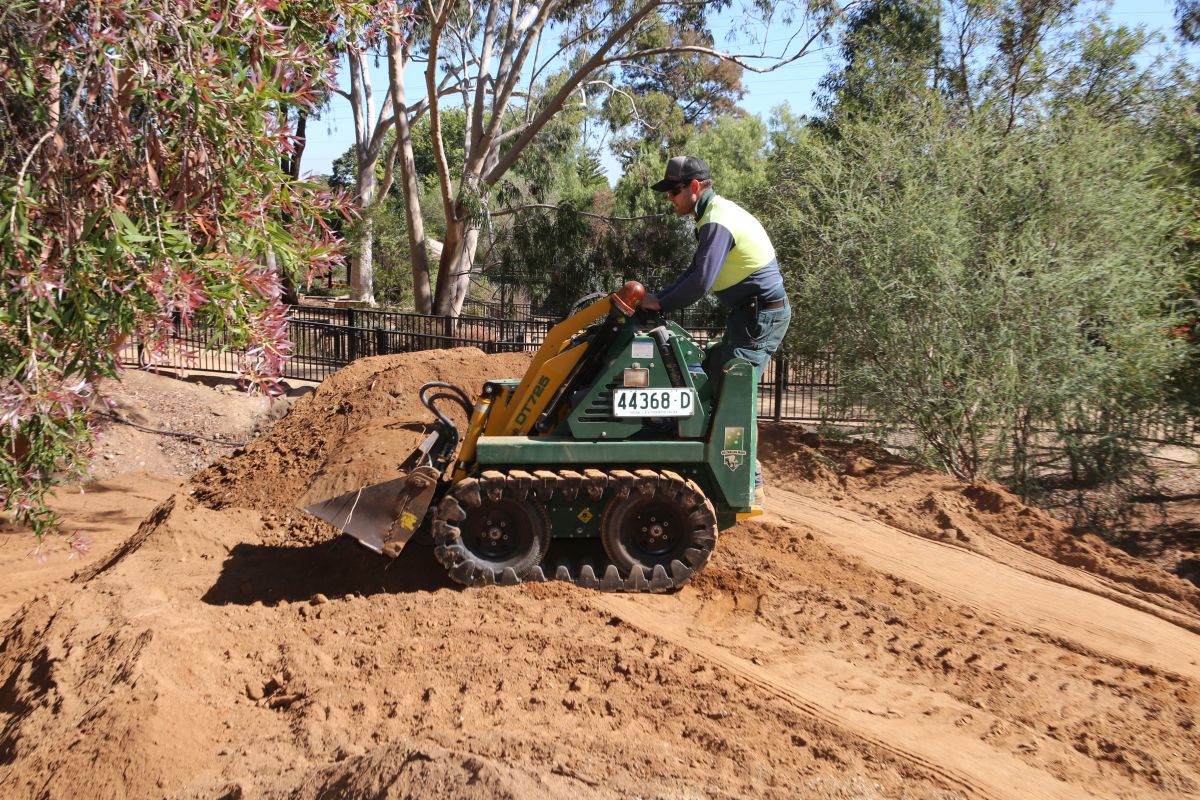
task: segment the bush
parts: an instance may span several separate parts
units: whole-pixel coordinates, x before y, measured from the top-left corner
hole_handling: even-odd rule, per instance
[[[53,481],[85,470],[89,453],[89,399],[99,379],[116,374],[118,348],[136,330],[155,348],[168,339],[176,317],[213,328],[230,347],[247,348],[242,375],[269,391],[289,352],[279,273],[268,262],[302,278],[324,268],[337,254],[322,218],[334,201],[315,186],[285,179],[278,164],[293,145],[285,109],[313,105],[314,83],[327,76],[333,62],[327,48],[349,3],[293,3],[278,11],[272,4],[202,0],[182,5],[167,0],[92,2],[14,0],[0,10],[0,32],[7,48],[0,69],[0,210],[0,254],[6,266],[0,332],[0,504],[43,535],[54,523],[43,496]]]
[[[766,218],[788,277],[798,315],[789,344],[809,354],[832,348],[850,405],[864,405],[893,426],[914,427],[941,466],[965,480],[1004,471],[1019,488],[1031,489],[1040,475],[1036,452],[1040,431],[1051,431],[1068,445],[1072,468],[1111,482],[1133,473],[1137,459],[1129,457],[1138,419],[1165,403],[1167,381],[1185,354],[1177,329],[1180,213],[1152,177],[1164,158],[1134,124],[1100,124],[1084,115],[1068,115],[1003,134],[984,125],[954,123],[935,103],[842,126],[836,143],[814,136],[781,151],[773,170]]]

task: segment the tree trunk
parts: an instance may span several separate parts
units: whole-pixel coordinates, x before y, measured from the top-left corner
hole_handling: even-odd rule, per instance
[[[406,118],[398,128],[398,136],[403,129],[403,139],[396,144],[401,148],[401,175],[413,278],[413,290],[416,313],[427,314],[432,313],[433,301],[431,289],[430,272],[414,157]]]
[[[420,207],[419,190],[411,138],[411,131],[403,77],[404,66],[408,59],[408,53],[400,29],[394,28],[388,36],[389,91],[396,127],[394,147],[398,150],[400,164],[401,188],[403,194],[413,279],[414,306],[417,313],[432,314],[433,305],[423,219]]]
[[[432,313],[433,304],[423,219],[420,207],[419,191],[407,109],[404,105],[404,90],[393,82],[392,93],[396,124],[396,145],[399,149],[400,161],[401,186],[403,194],[412,268],[415,311],[422,314]]]
[[[306,127],[309,114],[307,110],[302,108],[298,110],[298,116],[295,134],[296,139],[294,151],[289,164],[289,174],[291,178],[298,180],[300,176],[301,162],[306,144]]]
[[[448,225],[439,264],[434,313],[443,316],[459,316],[469,288],[472,267],[477,249],[480,229],[468,220],[459,220]]]
[[[303,109],[297,109],[296,145],[292,154],[282,156],[281,165],[283,172],[293,180],[298,179],[301,159],[304,147],[304,139],[308,112]],[[298,305],[300,301],[297,287],[291,272],[277,269],[277,261],[273,249],[268,247],[266,261],[268,268],[273,272],[278,271],[280,275],[283,302],[289,305]],[[292,220],[291,214],[282,211],[281,216],[285,224],[290,224]],[[286,119],[286,110],[284,114]]]
[[[357,183],[357,195],[363,215],[361,234],[351,256],[350,271],[351,299],[375,305],[373,283],[373,225],[371,217],[372,205],[376,188],[376,178],[372,163],[369,169],[360,168]]]
[[[478,227],[470,226],[466,230],[456,267],[457,279],[455,283],[455,294],[452,309],[453,316],[459,316],[470,287],[470,282],[473,264],[478,245],[480,231]]]
[[[279,272],[282,292],[282,301],[286,304],[294,306],[299,304],[300,301],[298,291],[291,273],[286,270],[278,270],[277,261],[273,248],[268,247],[266,255],[266,264],[268,269],[273,272]]]
[[[350,264],[350,271],[351,299],[372,305],[376,304],[373,291],[373,223],[369,218],[364,221],[360,238],[351,257]]]
[[[434,314],[448,316],[453,314],[454,301],[457,293],[456,275],[465,233],[466,221],[453,218],[448,218],[439,261],[439,273],[437,277],[434,301]]]

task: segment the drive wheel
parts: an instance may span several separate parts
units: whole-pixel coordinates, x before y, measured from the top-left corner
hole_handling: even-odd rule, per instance
[[[481,493],[467,485],[443,498],[435,523],[435,555],[455,580],[466,585],[520,582],[543,559],[550,543],[549,517],[543,506],[531,498],[518,501],[506,488],[496,496]]]
[[[604,548],[612,563],[625,575],[638,566],[651,570],[658,564],[670,571],[673,561],[680,561],[692,570],[699,569],[708,559],[716,543],[717,533],[714,509],[697,485],[676,475],[665,475],[656,479],[644,481],[623,496],[615,496],[605,509],[601,519],[601,537]]]

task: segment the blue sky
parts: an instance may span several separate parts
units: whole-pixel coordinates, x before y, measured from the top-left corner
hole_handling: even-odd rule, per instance
[[[777,71],[763,75],[746,72],[742,80],[748,91],[741,104],[748,112],[766,117],[774,107],[787,103],[795,113],[808,114],[813,111],[813,94],[820,79],[827,71],[836,54],[831,51],[814,53]],[[348,101],[337,95],[320,119],[309,122],[308,140],[303,159],[303,170],[315,174],[329,174],[333,161],[350,147],[353,141],[353,123]],[[1115,23],[1131,26],[1144,25],[1149,29],[1162,31],[1169,34],[1174,24],[1174,0],[1116,0],[1110,14]],[[418,70],[411,70],[406,76],[406,89],[411,100],[422,97],[423,78]],[[380,68],[373,71],[373,80],[377,101],[382,99],[386,91],[385,70],[381,59]],[[725,32],[719,24],[714,30],[718,43],[723,42]],[[606,159],[606,166],[611,173],[616,167],[614,160]],[[348,79],[339,75],[339,86],[348,87]],[[773,36],[768,42],[768,46],[780,41]]]

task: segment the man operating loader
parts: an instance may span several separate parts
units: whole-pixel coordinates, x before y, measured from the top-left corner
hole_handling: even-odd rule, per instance
[[[696,221],[697,249],[688,268],[665,288],[645,296],[641,307],[651,310],[673,311],[692,305],[712,289],[719,302],[730,310],[722,339],[707,353],[705,368],[714,377],[728,360],[737,356],[753,364],[756,378],[760,378],[785,335],[792,315],[772,243],[760,222],[744,209],[713,191],[710,167],[699,157],[677,156],[668,160],[664,178],[650,188],[666,193],[677,215],[692,215]],[[756,503],[762,503],[763,487],[761,469],[756,462],[755,483]]]

